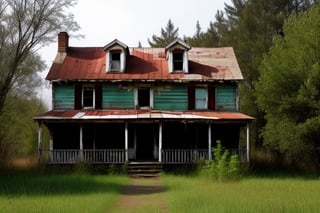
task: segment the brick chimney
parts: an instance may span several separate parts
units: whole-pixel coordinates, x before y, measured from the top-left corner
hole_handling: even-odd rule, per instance
[[[60,32],[58,35],[58,52],[67,52],[69,40],[69,36],[68,36],[67,32]]]

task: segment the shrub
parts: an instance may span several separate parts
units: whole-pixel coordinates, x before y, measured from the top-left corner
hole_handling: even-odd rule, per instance
[[[217,141],[217,146],[212,148],[212,152],[213,158],[212,160],[200,160],[199,162],[200,174],[213,178],[213,179],[221,182],[224,181],[231,181],[238,180],[240,177],[240,163],[238,157],[238,155],[231,155],[230,157],[230,152],[222,147],[221,142],[222,141]]]

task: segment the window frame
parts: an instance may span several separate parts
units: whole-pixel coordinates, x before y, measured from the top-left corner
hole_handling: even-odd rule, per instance
[[[150,87],[138,87],[136,88],[135,88],[134,92],[134,96],[136,109],[153,109],[153,105],[154,105],[153,101],[154,101],[153,93],[153,89]],[[140,106],[139,101],[139,90],[149,90],[149,106]]]
[[[95,104],[96,100],[94,99],[96,99],[95,94],[95,86],[91,85],[83,85],[82,89],[82,93],[81,100],[82,109],[95,109]],[[90,106],[85,106],[85,92],[86,90],[91,91],[92,91],[92,105]]]
[[[119,49],[112,49],[108,51],[107,64],[107,71],[110,72],[124,72],[125,66],[125,54],[123,50]],[[116,64],[115,68],[114,66],[113,68],[114,64]],[[116,56],[116,59],[113,58]],[[116,63],[114,63],[115,61]]]
[[[195,110],[208,110],[208,88],[206,87],[195,87],[195,100],[194,98],[195,102]],[[206,92],[205,93],[205,97],[197,97],[197,93],[198,95],[200,91]],[[199,105],[198,101],[202,101],[202,102],[204,101],[205,102],[203,107],[199,107]]]

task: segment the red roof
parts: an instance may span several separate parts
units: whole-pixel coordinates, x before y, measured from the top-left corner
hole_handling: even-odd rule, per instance
[[[102,47],[69,47],[66,55],[59,52],[47,76],[46,80],[183,80],[187,81],[196,80],[242,80],[243,78],[232,47],[212,48],[193,48],[188,52],[189,62],[189,71],[187,74],[179,73],[169,73],[168,67],[168,63],[165,52],[165,48],[130,48],[130,53],[127,57],[126,69],[124,73],[114,73],[106,72],[106,53]]]
[[[234,112],[219,112],[213,111],[209,112],[197,111],[187,111],[183,112],[179,111],[171,111],[149,110],[73,110],[57,111],[53,110],[40,115],[34,117],[35,120],[99,120],[110,120],[125,119],[129,120],[150,119],[166,119],[199,120],[204,120],[221,121],[225,120],[232,121],[241,121],[246,122],[255,119],[242,113]]]

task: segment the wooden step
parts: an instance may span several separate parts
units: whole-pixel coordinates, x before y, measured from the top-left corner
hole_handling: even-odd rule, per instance
[[[129,176],[136,177],[159,177],[162,172],[162,164],[158,162],[129,162],[128,167],[128,172]]]

